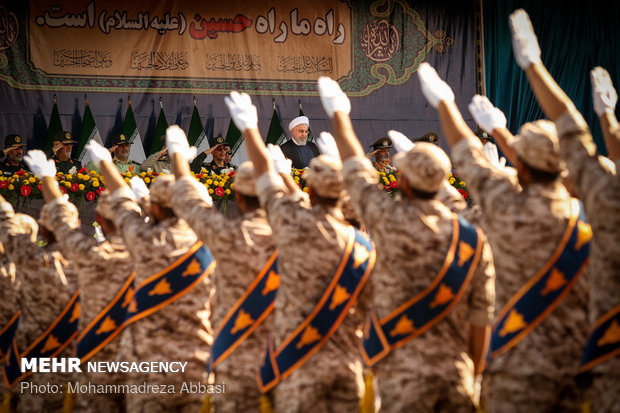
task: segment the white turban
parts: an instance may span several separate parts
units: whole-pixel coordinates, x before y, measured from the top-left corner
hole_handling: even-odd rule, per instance
[[[304,116],[300,116],[296,118],[295,118],[290,122],[288,127],[289,131],[293,131],[291,130],[298,125],[303,124],[305,124],[309,126],[309,121],[308,117]]]

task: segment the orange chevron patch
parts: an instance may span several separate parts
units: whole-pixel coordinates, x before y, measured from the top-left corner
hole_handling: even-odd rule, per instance
[[[506,336],[506,335],[520,330],[527,326],[527,323],[524,321],[523,316],[514,309],[510,313],[502,329],[500,330],[499,335],[502,337]]]
[[[265,295],[272,291],[273,291],[279,288],[280,284],[280,277],[275,271],[271,270],[268,276],[265,286],[262,291],[262,295]]]
[[[69,321],[72,323],[76,320],[78,320],[80,315],[80,304],[81,303],[77,302],[74,307],[72,314],[72,315]]]
[[[413,333],[415,329],[413,322],[407,316],[403,314],[390,333],[389,333],[391,337]]]
[[[329,309],[333,310],[340,305],[345,302],[349,299],[350,295],[345,288],[340,285],[337,285],[330,304]]]
[[[127,307],[132,301],[134,293],[134,289],[131,287],[129,287],[126,294],[125,295],[123,300],[123,304],[120,306],[123,308]]]
[[[47,339],[43,348],[40,353],[45,353],[55,349],[59,347],[61,345],[57,338],[51,334],[50,334]]]
[[[466,262],[473,256],[474,252],[474,248],[469,244],[463,241],[459,242],[458,262],[458,266],[463,266],[465,262]]]
[[[200,263],[195,257],[190,263],[186,269],[182,274],[183,277],[199,274],[202,272],[202,268]]]
[[[607,329],[601,338],[597,342],[597,346],[602,346],[608,344],[612,344],[616,343],[620,341],[620,326],[616,320],[614,320]]]
[[[117,326],[113,319],[108,315],[104,320],[99,328],[96,332],[95,334],[97,335],[111,331],[116,330]]]
[[[306,345],[314,342],[319,340],[322,336],[318,332],[316,328],[309,325],[304,331],[300,340],[295,347],[298,349],[300,349]]]
[[[134,300],[131,300],[130,304],[128,308],[128,312],[134,313],[138,311],[137,304],[138,303]]]
[[[172,292],[170,284],[165,280],[167,279],[161,279],[155,286],[148,294],[149,296],[158,295],[164,295],[172,293]]]
[[[370,255],[369,251],[368,251],[364,245],[357,243],[356,243],[354,247],[354,268],[356,269],[368,259]]]
[[[433,301],[430,305],[430,308],[434,308],[438,306],[441,306],[451,301],[455,296],[451,289],[449,287],[442,283],[439,287],[438,291]]]
[[[591,240],[592,236],[592,232],[591,225],[587,223],[579,220],[577,224],[578,228],[577,237],[577,241],[575,245],[575,250],[579,250],[582,246]]]
[[[231,330],[231,334],[236,334],[237,332],[246,328],[254,323],[254,321],[251,317],[250,314],[241,309],[235,320],[234,326]]]
[[[552,292],[566,285],[568,281],[566,279],[563,273],[556,268],[553,268],[549,277],[548,278],[544,288],[541,292],[541,295],[544,296],[551,292]]]

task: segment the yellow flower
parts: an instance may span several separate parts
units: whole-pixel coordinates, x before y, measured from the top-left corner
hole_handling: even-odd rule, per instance
[[[214,192],[214,190],[210,188],[208,190],[209,194],[213,194]]]
[[[141,172],[139,175],[144,178],[146,176],[146,172]]]
[[[465,187],[466,185],[465,181],[461,181],[460,184],[461,187]]]
[[[86,187],[82,184],[79,184],[78,187],[80,190],[84,190],[85,188]]]
[[[297,175],[295,178],[294,176],[294,181],[297,183],[301,182],[300,181],[299,177]]]
[[[85,174],[83,175],[82,176],[82,180],[87,181],[91,179],[90,175]]]
[[[213,180],[209,179],[207,179],[206,182],[207,185],[209,185],[213,184]]]
[[[33,177],[29,177],[31,178],[28,178],[28,181],[31,183],[35,183],[36,181],[37,180]]]
[[[229,195],[231,192],[229,189],[226,189],[225,192],[225,194]]]
[[[151,182],[151,179],[147,177],[144,177],[144,182],[147,184]]]
[[[92,184],[93,187],[99,187],[99,185],[100,185],[98,180],[97,179],[93,179]]]
[[[390,173],[389,178],[390,182],[394,182],[396,180],[394,176],[391,174]]]
[[[455,178],[451,176],[449,179],[449,182],[451,185],[454,184],[455,180]]]
[[[8,185],[8,190],[12,191],[13,189],[14,191],[14,186],[11,184]]]
[[[389,180],[384,176],[382,176],[382,179],[385,184],[385,185],[389,185]]]
[[[70,174],[66,174],[65,177],[65,179],[70,180],[74,177]]]
[[[70,182],[66,182],[65,180],[64,185],[66,188],[70,188],[71,186]]]
[[[308,193],[309,192],[309,188],[308,187],[304,187],[303,190],[304,192]]]
[[[130,179],[129,177],[125,177],[124,179],[126,183],[127,182],[129,185]]]
[[[23,181],[22,184],[23,185],[29,185],[29,181],[27,179]]]
[[[219,182],[216,180],[217,181],[212,181],[213,185],[215,186],[219,186]]]
[[[235,184],[233,183],[235,182],[231,183],[230,187],[233,189],[234,189]]]

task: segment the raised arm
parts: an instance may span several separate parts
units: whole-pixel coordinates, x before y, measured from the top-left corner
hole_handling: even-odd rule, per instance
[[[93,140],[92,140],[87,144],[86,148],[90,153],[91,157],[96,165],[101,171],[104,178],[105,184],[110,193],[114,193],[118,189],[125,188],[129,189],[127,184],[119,173],[112,161],[110,153],[107,149]]]
[[[48,160],[44,152],[40,150],[30,150],[27,156],[24,156],[24,160],[27,164],[33,173],[42,179],[42,183],[44,199],[46,203],[52,202],[54,200],[63,197],[55,177],[56,173],[56,168],[54,163],[52,160]]]
[[[516,154],[514,150],[510,145],[514,137],[506,127],[507,122],[505,116],[502,111],[495,107],[493,105],[487,97],[479,95],[475,95],[468,107],[470,112],[479,126],[493,136],[496,140],[500,148],[511,163],[515,164],[516,160]]]
[[[614,162],[620,158],[620,128],[615,113],[618,96],[610,77],[607,71],[601,67],[595,67],[590,73],[592,86],[593,104],[595,112],[599,118],[603,134],[609,157]]]
[[[286,186],[289,195],[304,191],[302,191],[293,179],[291,175],[292,165],[292,160],[286,159],[280,147],[280,146],[269,144],[267,147],[268,152],[275,169],[282,178]]]

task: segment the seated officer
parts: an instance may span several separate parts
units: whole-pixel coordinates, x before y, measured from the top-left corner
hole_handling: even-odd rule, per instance
[[[109,150],[113,153],[113,157],[112,161],[121,174],[129,172],[136,174],[141,173],[140,164],[134,161],[129,159],[130,150],[130,146],[134,143],[129,140],[127,136],[121,133],[122,134],[115,135],[112,141],[112,146]]]
[[[370,145],[373,149],[373,151],[366,155],[370,158],[375,157],[375,160],[371,162],[375,169],[380,172],[384,172],[387,174],[391,173],[396,172],[397,169],[391,165],[391,158],[389,150],[392,146],[392,142],[390,138],[386,137],[382,137],[372,144]]]
[[[4,148],[3,152],[6,157],[0,163],[0,171],[2,171],[4,175],[11,176],[16,172],[22,170],[29,171],[28,167],[23,161],[23,149],[25,145],[23,140],[19,135],[13,134],[5,136],[4,143]]]
[[[52,150],[54,154],[51,158],[54,160],[57,171],[66,174],[74,167],[76,172],[82,168],[81,161],[71,157],[73,146],[77,142],[73,140],[69,131],[60,131],[54,135],[54,140]]]
[[[190,167],[193,172],[197,174],[204,168],[208,171],[209,174],[221,174],[224,169],[236,169],[237,165],[230,164],[230,158],[228,155],[231,150],[230,145],[225,141],[223,137],[219,136],[217,137],[213,137],[209,142],[210,148],[197,155],[191,163]],[[211,153],[213,158],[211,162],[204,164],[205,158]]]

